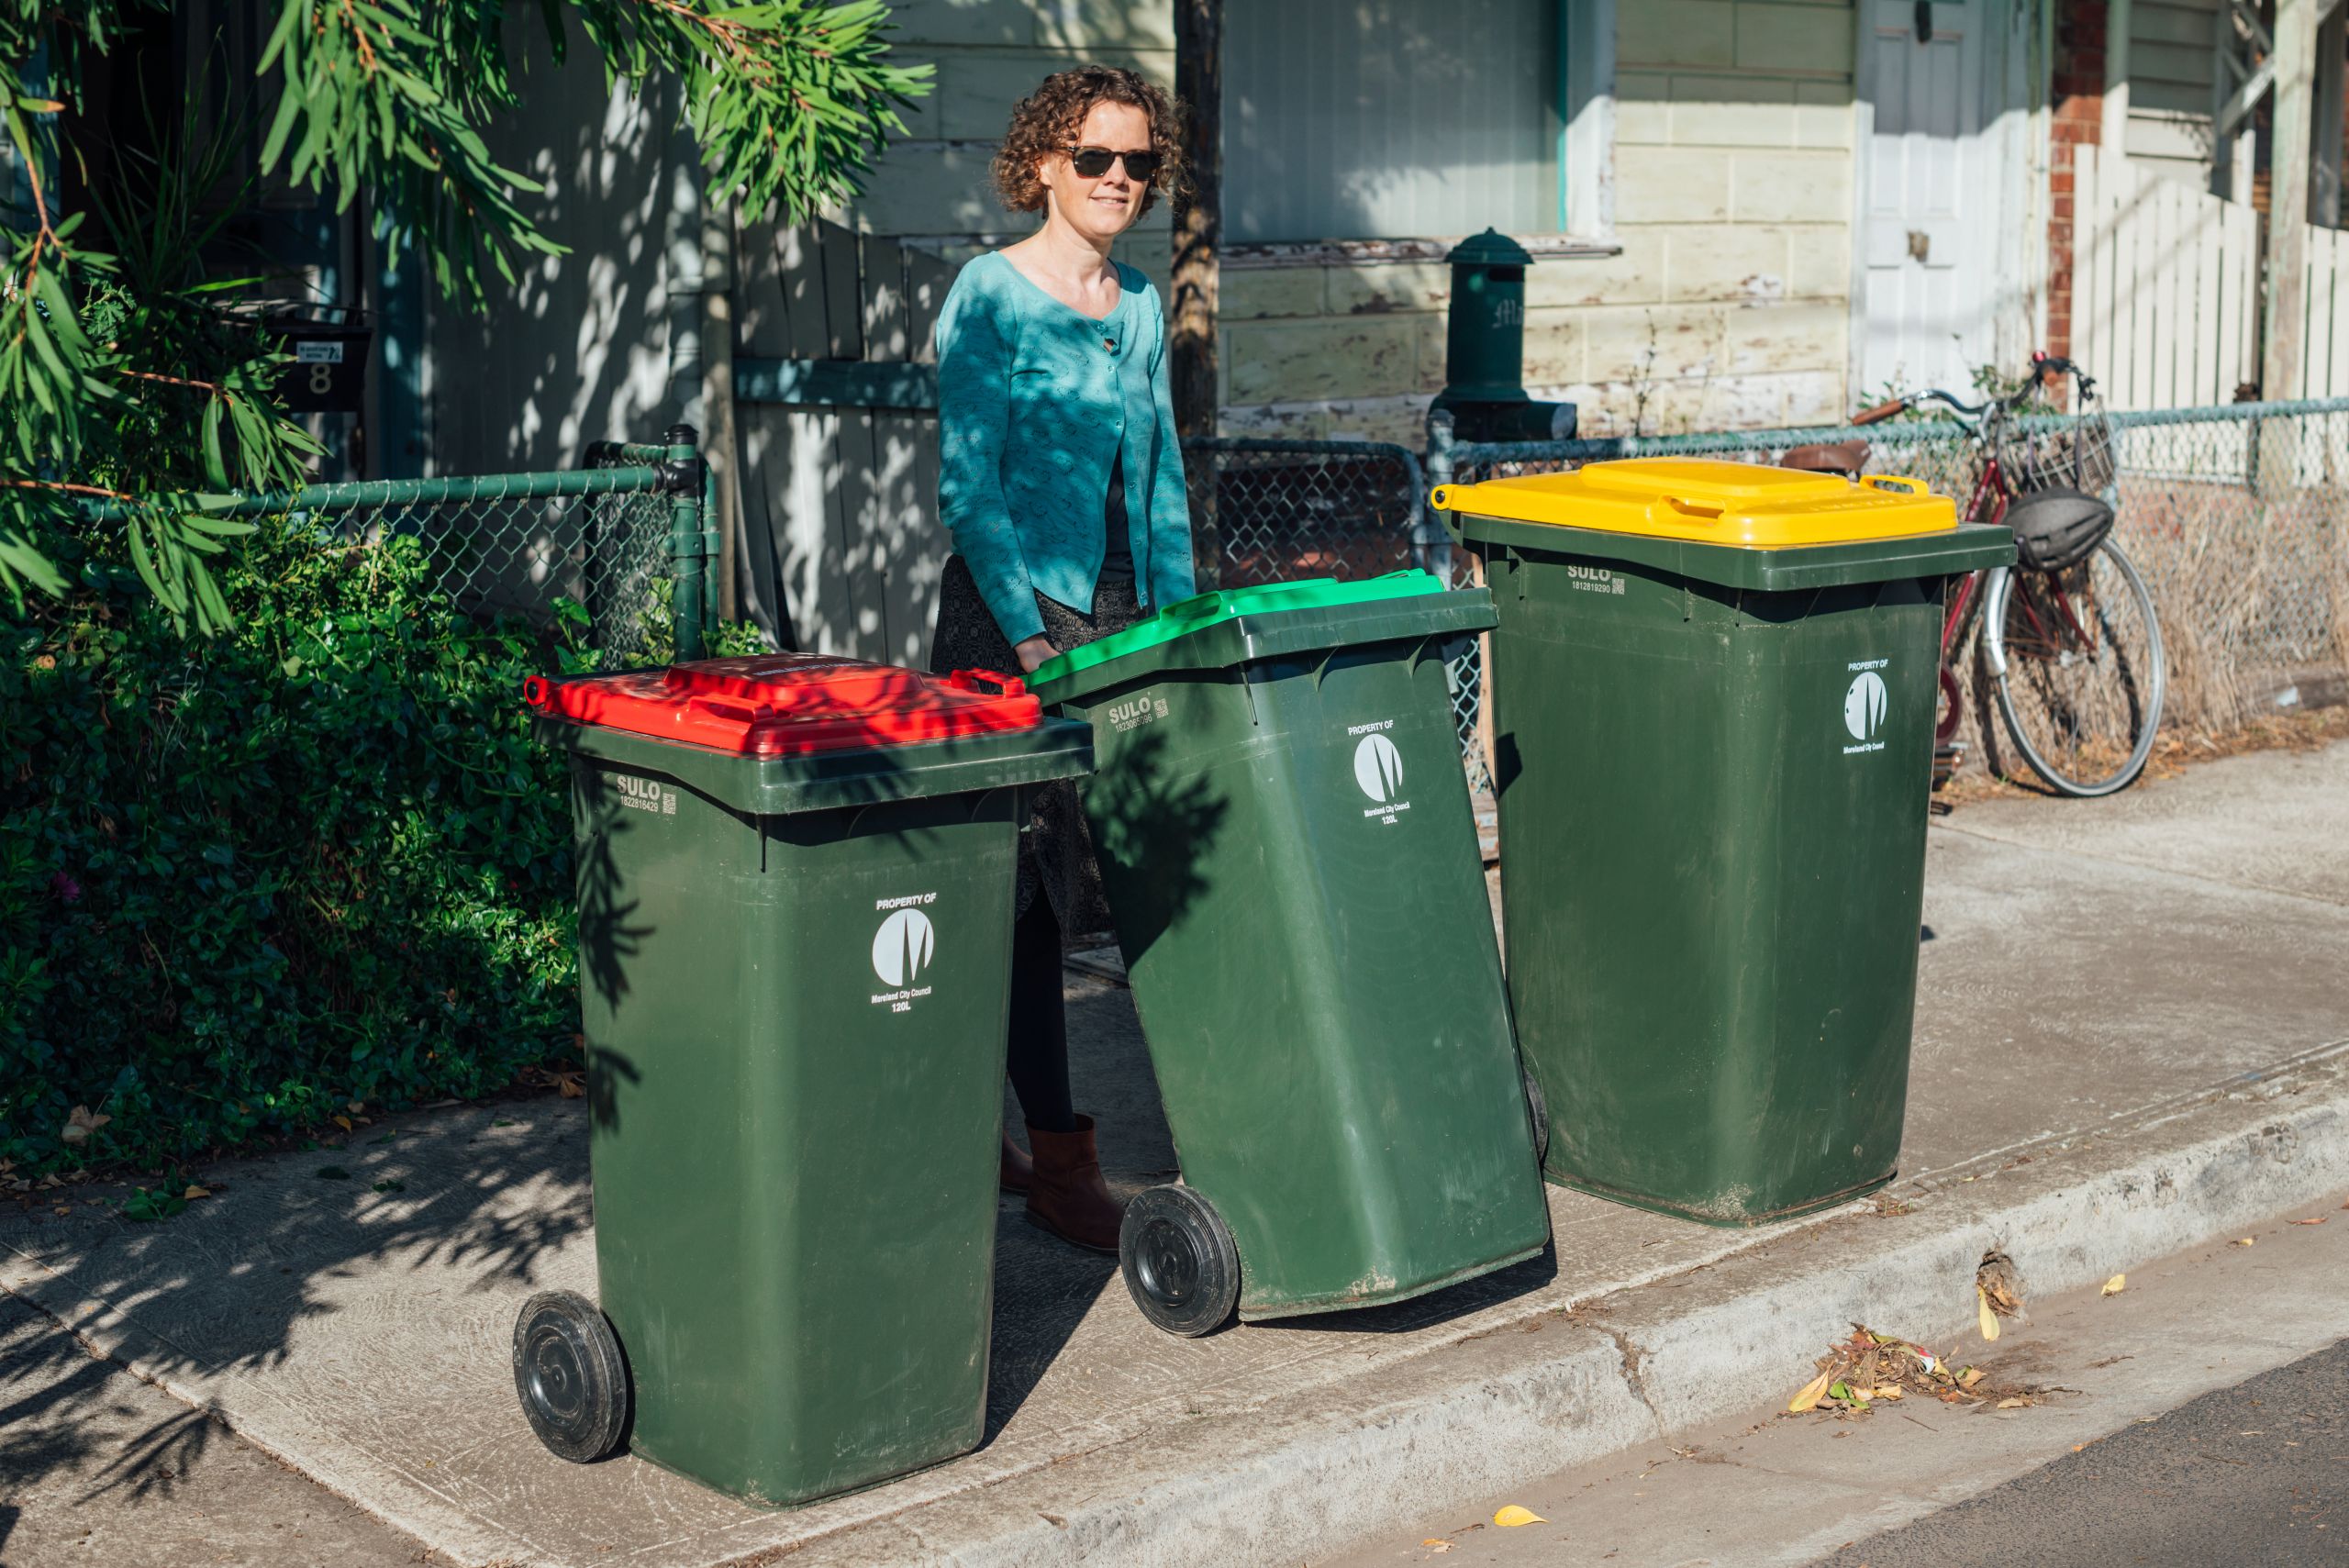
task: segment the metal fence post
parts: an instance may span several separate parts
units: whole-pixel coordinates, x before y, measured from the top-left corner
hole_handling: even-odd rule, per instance
[[[705,465],[697,451],[697,432],[693,426],[680,423],[664,431],[668,454],[662,465],[664,485],[673,496],[671,547],[675,659],[683,661],[701,658],[704,651],[703,589]]]
[[[717,466],[705,459],[702,463],[704,473],[703,501],[701,622],[707,634],[715,635],[722,617],[720,585],[724,579],[721,507]]]

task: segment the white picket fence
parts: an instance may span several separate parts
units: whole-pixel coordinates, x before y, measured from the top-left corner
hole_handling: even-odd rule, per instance
[[[2313,227],[2308,230],[2309,259],[2302,344],[2297,386],[2278,395],[2304,398],[2324,398],[2349,395],[2349,232]]]
[[[2075,149],[2073,328],[2070,356],[2099,379],[2100,394],[2113,410],[2157,409],[2232,402],[2239,384],[2259,377],[2259,235],[2255,212],[2247,205],[2224,200],[2175,181],[2143,175],[2120,158],[2103,159],[2095,146]],[[2349,361],[2349,286],[2339,290],[2343,319],[2340,345],[2332,346],[2333,270],[2324,271],[2325,287],[2311,286],[2311,348],[2303,363],[2343,378],[2332,384],[2349,387],[2349,362],[2332,372],[2335,353]],[[2332,395],[2312,384],[2293,390],[2267,389],[2269,397]],[[2324,245],[2311,253],[2333,258],[2333,231],[2320,230]],[[2323,297],[2323,337],[2313,337],[2319,293]]]

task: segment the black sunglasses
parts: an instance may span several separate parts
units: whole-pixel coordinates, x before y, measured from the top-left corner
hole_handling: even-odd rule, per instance
[[[1122,160],[1127,176],[1139,183],[1147,183],[1153,178],[1161,161],[1159,153],[1146,150],[1118,151],[1097,147],[1071,146],[1062,149],[1070,158],[1073,168],[1079,176],[1090,179],[1105,176],[1114,161]]]

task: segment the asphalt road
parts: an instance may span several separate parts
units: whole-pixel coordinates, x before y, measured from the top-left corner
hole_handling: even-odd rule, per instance
[[[2349,1562],[2349,1340],[2187,1405],[2154,1421],[2135,1425],[1971,1500],[1840,1551],[1823,1561],[1828,1568],[1960,1568],[1975,1564],[2042,1568],[2101,1568],[2132,1563],[2195,1564],[2210,1568],[2332,1568]]]

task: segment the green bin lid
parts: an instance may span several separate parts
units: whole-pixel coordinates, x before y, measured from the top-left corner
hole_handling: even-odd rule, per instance
[[[1408,569],[1376,578],[1347,583],[1330,578],[1313,578],[1209,592],[1178,602],[1125,629],[1058,655],[1037,669],[1028,679],[1031,689],[1040,688],[1118,659],[1173,642],[1245,616],[1341,608],[1446,592],[1443,582],[1423,570]]]

